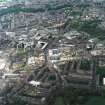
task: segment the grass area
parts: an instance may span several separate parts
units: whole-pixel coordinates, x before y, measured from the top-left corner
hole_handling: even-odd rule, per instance
[[[97,74],[100,74],[101,76],[105,76],[105,67],[104,66],[102,67],[98,67],[97,70]]]
[[[96,99],[99,103],[103,103],[104,102],[105,103],[103,99],[105,98],[104,96],[101,96],[95,92],[91,91],[93,90],[90,91],[82,89],[66,88],[68,89],[64,89],[64,90],[60,92],[60,94],[55,97],[54,105],[101,105],[101,104],[95,104],[94,100]],[[98,97],[99,100],[97,100]],[[102,104],[103,105],[105,104]]]
[[[80,94],[76,93],[71,95],[70,93],[68,97],[64,96],[60,96],[56,98],[55,103],[54,105],[70,105],[68,104],[73,105],[105,105],[105,97],[101,96],[95,96],[92,94],[93,95],[89,94],[85,95],[87,94],[82,95],[79,93]],[[76,97],[75,94],[78,94]]]
[[[98,27],[98,23],[99,25],[100,21],[87,21],[89,22],[85,22],[81,25],[79,30],[86,32],[94,37],[96,37],[102,40],[103,39],[105,39],[105,30],[102,30],[102,29]]]
[[[28,52],[28,50],[23,51],[25,50],[23,48],[19,48],[18,50],[17,48],[17,55],[22,58],[24,58],[22,59],[26,58],[26,56]]]
[[[8,105],[25,105],[28,104],[24,101],[21,101],[23,100],[19,97],[11,97],[11,98],[8,103]]]
[[[94,96],[96,97],[92,97],[83,105],[105,105],[105,97],[104,97]]]
[[[63,5],[63,2],[60,6],[60,4],[56,2],[54,3],[49,3],[45,5],[45,7],[31,8],[23,7],[25,8],[16,6],[12,7],[8,7],[10,8],[0,10],[0,14],[1,16],[9,13],[14,13],[25,12],[30,13],[30,12],[34,13],[39,12],[45,12],[47,10],[51,11],[56,10],[68,8],[71,8],[69,7],[73,8],[73,5],[69,3],[64,3]],[[84,8],[84,5],[81,5],[78,7],[83,8]],[[85,7],[86,9],[86,4]],[[77,14],[77,13],[76,12],[76,14]]]
[[[29,96],[36,96],[37,92],[38,92],[37,88],[33,87],[27,87],[25,89],[24,87],[24,91],[20,94],[24,95]]]
[[[67,23],[70,27],[76,29],[76,30],[85,32],[91,35],[91,37],[96,37],[102,40],[104,40],[105,38],[105,30],[102,29],[98,27],[98,23],[99,25],[101,21],[96,19],[97,20],[83,21],[79,20],[73,21],[69,21],[71,22]]]
[[[7,0],[0,0],[0,2],[7,2]]]
[[[0,16],[10,13],[17,13],[22,12],[26,12],[29,13],[27,12],[31,13],[30,12],[34,13],[39,12],[44,12],[47,10],[45,9],[50,10],[57,10],[62,9],[67,7],[71,7],[71,4],[67,4],[55,5],[48,4],[49,5],[46,5],[44,9],[43,7],[37,8],[25,8],[27,7],[24,8],[15,6],[13,7],[8,7],[10,8],[0,10]]]
[[[18,48],[17,51],[18,54],[21,54],[26,52],[26,50],[25,52],[23,48]]]
[[[33,8],[28,8],[14,7],[9,7],[9,8],[1,10],[0,11],[0,16],[10,13],[14,13],[25,12],[30,13],[31,12],[35,13],[36,12],[41,12],[46,11],[42,8],[35,9]]]
[[[55,105],[65,105],[62,97],[57,97],[56,100]]]
[[[81,61],[80,69],[85,70],[90,70],[91,69],[90,66],[91,65],[91,61],[87,60],[82,60],[84,61]]]

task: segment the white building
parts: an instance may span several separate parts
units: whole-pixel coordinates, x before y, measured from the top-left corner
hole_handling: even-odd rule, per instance
[[[29,57],[28,60],[28,65],[35,65],[35,57]]]
[[[105,85],[105,78],[103,78],[103,85]]]
[[[41,50],[45,49],[48,44],[47,42],[39,41],[38,40],[37,47],[43,49]]]
[[[33,80],[29,82],[29,84],[36,87],[40,85],[41,83],[39,81],[35,81]]]
[[[49,59],[52,63],[56,62],[60,60],[60,56],[61,54],[59,49],[50,49],[48,53],[49,53]]]

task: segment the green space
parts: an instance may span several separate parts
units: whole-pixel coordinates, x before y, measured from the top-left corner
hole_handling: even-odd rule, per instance
[[[55,103],[55,105],[65,105],[64,102],[63,98],[61,97],[57,97]]]
[[[18,48],[17,50],[17,54],[18,56],[23,58],[26,57],[26,56],[28,52],[27,48],[25,51],[24,48]]]
[[[19,67],[19,68],[24,69],[26,67],[26,63],[28,51],[26,49],[25,52],[23,48],[18,48],[17,51],[16,57],[20,59],[20,61],[22,61]]]
[[[84,90],[74,89],[69,88],[69,89],[64,90],[64,92],[60,93],[61,94],[55,97],[54,105],[105,105],[105,97],[100,95],[99,95],[95,92],[90,91],[90,92],[87,90],[82,89]]]
[[[98,67],[97,70],[97,74],[100,74],[101,76],[105,76],[105,66],[101,66],[103,67]]]
[[[96,37],[102,40],[104,40],[105,38],[105,30],[104,30],[99,27],[98,26],[99,23],[100,25],[101,21],[97,19],[96,20],[82,21],[78,19],[79,20],[71,21],[71,19],[68,23],[67,21],[67,26],[68,24],[70,28],[73,28],[79,31],[82,31],[87,33],[91,35],[91,37]]]
[[[17,51],[18,55],[19,54],[25,53],[24,49],[22,48],[18,48]]]
[[[11,102],[10,99],[8,105],[26,105],[27,103],[23,101],[20,97],[11,97]]]
[[[85,70],[90,70],[91,68],[90,69],[91,63],[91,61],[86,59],[85,59],[81,61],[80,69]]]
[[[27,96],[36,96],[37,90],[37,88],[33,87],[26,87],[22,93],[20,94]]]
[[[90,98],[84,105],[105,105],[105,97],[97,97],[93,96],[95,97]]]
[[[0,2],[6,2],[11,0],[0,0]]]
[[[10,13],[17,13],[22,12],[26,12],[29,13],[27,12],[31,13],[30,12],[34,13],[39,12],[43,12],[47,10],[57,10],[67,7],[71,7],[71,4],[67,4],[57,5],[53,5],[49,4],[45,6],[45,8],[42,7],[38,8],[34,8],[20,7],[19,6],[9,7],[10,8],[0,10],[0,16]]]

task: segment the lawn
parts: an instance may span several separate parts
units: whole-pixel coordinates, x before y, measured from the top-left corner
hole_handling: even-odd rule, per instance
[[[89,90],[79,89],[67,88],[61,91],[63,92],[61,93],[57,96],[54,98],[54,104],[52,105],[105,105],[105,95],[100,96],[102,95],[100,95],[96,92],[94,92]]]
[[[98,67],[97,70],[97,74],[100,74],[100,76],[105,76],[105,67],[104,66],[102,67]]]
[[[98,96],[94,96],[96,97],[93,97],[87,101],[84,105],[105,105],[105,97]]]
[[[84,21],[79,20],[73,21],[72,22],[71,20],[67,22],[67,26],[68,25],[72,28],[76,29],[76,30],[85,32],[91,35],[91,37],[96,37],[102,40],[104,40],[105,38],[105,30],[102,29],[97,26],[102,22],[100,20],[96,20]]]
[[[54,105],[64,105],[64,102],[62,97],[57,97]]]
[[[97,96],[89,96],[91,97],[87,96],[88,97],[83,96],[87,99],[84,101],[83,99],[83,102],[79,103],[77,101],[78,105],[105,105],[105,97]],[[63,97],[57,97],[54,105],[65,105]],[[75,105],[77,105],[76,103]],[[75,99],[75,101],[76,101],[76,100]],[[86,102],[85,103],[85,101],[86,101]]]

